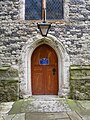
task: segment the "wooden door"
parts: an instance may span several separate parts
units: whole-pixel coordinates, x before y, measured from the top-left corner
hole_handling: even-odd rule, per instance
[[[32,65],[31,68],[32,74],[31,72],[32,76],[32,94],[35,95],[57,95],[58,93],[58,59],[56,54],[54,50],[54,49],[49,46],[45,44],[41,45],[35,49],[32,55],[31,61]]]

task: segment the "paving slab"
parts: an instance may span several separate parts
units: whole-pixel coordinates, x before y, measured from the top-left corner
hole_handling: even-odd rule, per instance
[[[70,120],[67,114],[68,113],[26,113],[26,120]]]
[[[54,119],[57,120],[71,120],[69,119]]]
[[[67,112],[68,115],[71,120],[84,120],[74,111],[70,112]]]
[[[66,112],[61,112],[59,113],[55,113],[53,114],[55,119],[65,119],[69,118]]]
[[[79,102],[83,108],[88,109],[90,109],[90,99],[89,101],[85,102],[87,101],[81,101]]]
[[[71,120],[68,118],[63,118],[65,119],[61,118],[56,119],[54,120]]]
[[[0,120],[4,120],[2,116],[0,116]]]
[[[12,107],[12,105],[15,103],[13,102],[4,102],[0,104],[0,115],[3,115],[8,113]]]
[[[53,113],[47,113],[43,112],[45,113],[39,112],[41,113],[37,112],[33,113],[35,112],[32,113],[32,112],[28,113],[24,113],[18,114],[8,115],[4,115],[3,118],[5,118],[1,120],[82,120],[79,115],[75,112],[67,112],[69,113],[65,112]],[[82,119],[85,120],[90,120],[88,119]]]
[[[20,113],[22,114],[17,114],[9,115],[5,115],[3,116],[4,120],[25,120],[25,113]]]

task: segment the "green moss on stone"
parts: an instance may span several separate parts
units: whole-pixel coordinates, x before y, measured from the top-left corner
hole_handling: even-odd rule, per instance
[[[10,115],[11,114],[16,114],[21,113],[21,109],[23,102],[23,100],[18,100],[20,101],[17,101],[14,103],[12,108],[8,114]]]
[[[77,66],[73,65],[70,67],[70,98],[85,99],[90,99],[89,95],[90,81],[90,65],[85,65],[87,66],[83,65],[84,66],[76,65]]]
[[[86,70],[90,70],[90,65],[71,65],[70,68],[72,70],[80,70],[78,69],[82,70],[80,69]]]
[[[30,103],[34,100],[31,98],[30,98],[26,100],[21,100],[17,101],[14,103],[12,108],[8,114],[10,115],[11,114],[16,114],[23,113],[27,113],[31,110],[27,109],[30,108],[27,106],[33,105]]]
[[[5,67],[1,67],[0,70],[0,101],[5,102],[11,101],[15,101],[19,99],[19,83],[18,70],[15,69],[8,66],[3,66]]]
[[[0,67],[0,71],[5,71],[9,69],[9,67]]]

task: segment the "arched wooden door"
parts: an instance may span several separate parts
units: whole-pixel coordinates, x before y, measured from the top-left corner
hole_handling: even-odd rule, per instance
[[[35,95],[57,95],[58,93],[58,59],[56,54],[54,50],[54,49],[49,46],[45,44],[41,45],[35,49],[32,55],[31,61],[32,63],[31,69],[32,73],[31,72],[32,76],[32,94]]]

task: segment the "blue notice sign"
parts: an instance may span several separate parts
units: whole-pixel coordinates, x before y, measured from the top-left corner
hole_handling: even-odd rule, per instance
[[[43,58],[41,59],[40,60],[40,65],[48,65],[49,64],[49,60],[47,58]]]

